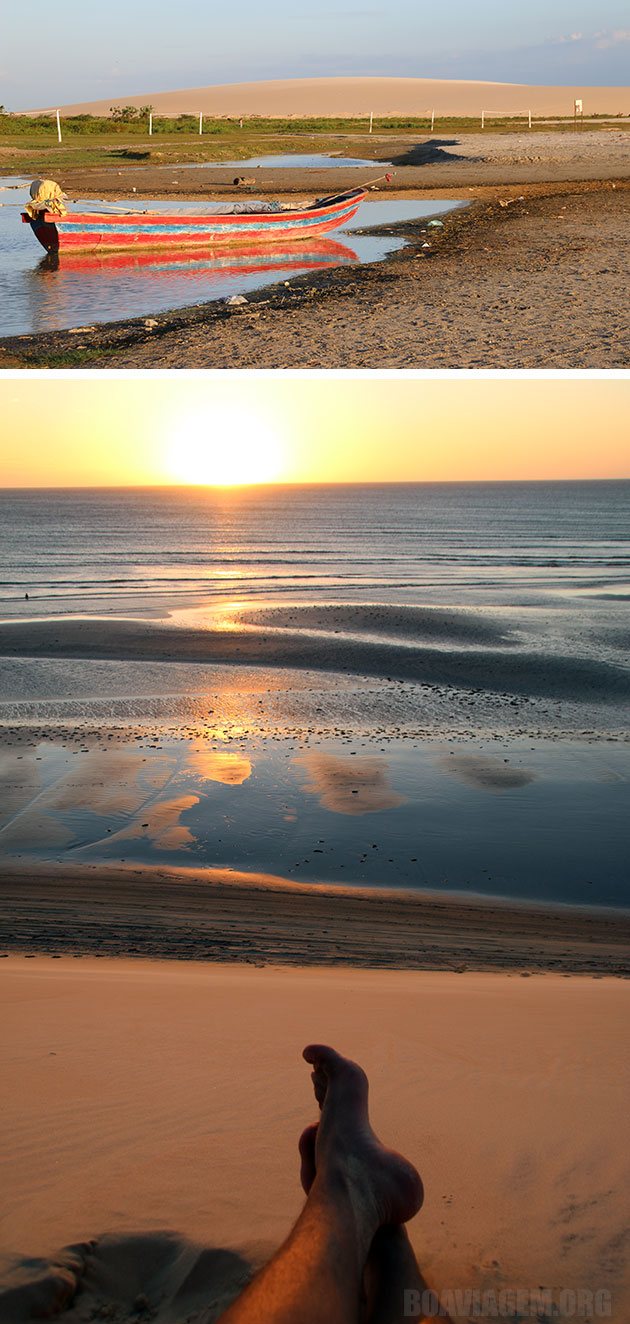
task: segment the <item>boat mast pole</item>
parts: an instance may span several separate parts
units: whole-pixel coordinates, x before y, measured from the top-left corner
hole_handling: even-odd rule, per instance
[[[373,187],[377,184],[383,181],[390,182],[395,172],[387,173],[383,175],[365,183],[361,186],[366,190]]]

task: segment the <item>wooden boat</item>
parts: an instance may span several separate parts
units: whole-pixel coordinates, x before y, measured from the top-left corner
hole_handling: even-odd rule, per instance
[[[29,225],[46,252],[89,250],[151,249],[164,246],[184,248],[280,242],[309,239],[340,228],[352,219],[367,193],[367,188],[356,188],[343,193],[318,200],[305,209],[287,209],[276,212],[211,213],[196,215],[181,213],[120,212],[68,213],[61,217],[45,210],[32,216],[23,211],[22,220]]]

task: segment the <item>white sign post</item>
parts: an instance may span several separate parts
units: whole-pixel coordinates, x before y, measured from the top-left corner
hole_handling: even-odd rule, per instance
[[[153,132],[153,113],[149,111],[149,136],[152,136]]]
[[[431,132],[433,133],[434,129],[435,119],[435,109],[432,110],[431,119]]]
[[[483,130],[485,127],[485,113],[486,112],[482,111],[481,116],[481,129]]]
[[[574,126],[577,128],[578,119],[581,120],[583,119],[583,103],[582,99],[575,99],[574,104]]]
[[[532,127],[532,114],[531,110],[529,110],[528,115],[528,124],[530,131]]]
[[[60,116],[60,112],[58,108],[56,112],[57,133],[58,141],[61,145],[62,139],[61,125]]]
[[[370,112],[369,129],[369,133],[372,134],[373,130],[373,112]]]
[[[203,113],[200,113],[199,118],[199,135],[203,135]]]

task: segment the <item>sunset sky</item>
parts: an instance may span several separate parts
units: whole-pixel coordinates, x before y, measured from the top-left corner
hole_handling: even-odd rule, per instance
[[[0,414],[3,436],[0,452],[0,484],[5,487],[175,484],[179,483],[421,481],[630,477],[629,413],[630,381],[619,379],[424,379],[326,378],[206,373],[165,378],[4,378],[0,383]]]

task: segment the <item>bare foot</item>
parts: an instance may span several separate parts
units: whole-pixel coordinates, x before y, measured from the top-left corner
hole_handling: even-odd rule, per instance
[[[313,1067],[312,1077],[316,1098],[321,1108],[321,1120],[317,1127],[307,1128],[300,1140],[303,1185],[344,1186],[363,1221],[372,1222],[375,1230],[383,1224],[404,1224],[417,1213],[423,1202],[422,1182],[415,1168],[399,1154],[385,1148],[372,1131],[368,1114],[368,1080],[362,1068],[324,1045],[309,1045],[302,1055]]]

